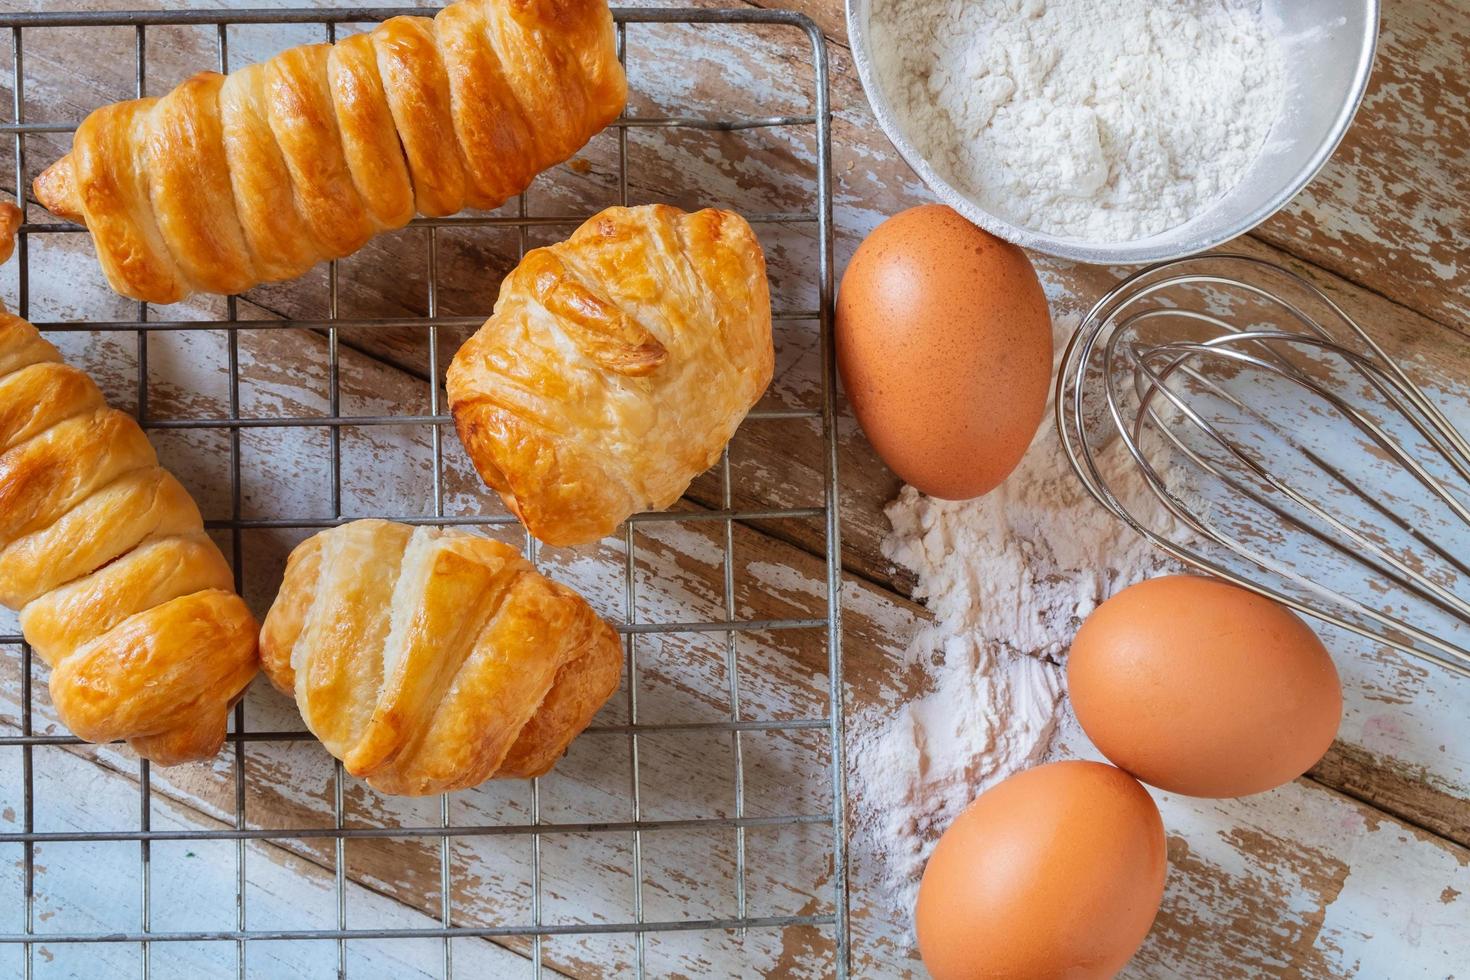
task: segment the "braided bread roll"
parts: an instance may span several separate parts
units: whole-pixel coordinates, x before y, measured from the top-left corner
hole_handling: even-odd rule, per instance
[[[570,157],[619,114],[626,100],[626,79],[616,56],[613,20],[604,0],[461,0],[432,18],[401,16],[338,43],[300,46],[228,75],[200,72],[164,96],[116,103],[89,114],[75,134],[72,151],[35,179],[35,197],[55,214],[88,225],[106,276],[115,290],[136,299],[169,304],[194,292],[237,293],[260,283],[294,278],[318,262],[351,254],[377,232],[402,227],[418,212],[437,217],[469,208],[492,209],[526,188],[537,173]]]
[[[212,757],[223,742],[228,711],[257,672],[257,624],[234,589],[231,568],[204,530],[197,506],[177,480],[162,468],[142,430],[130,416],[109,408],[97,386],[81,371],[62,362],[59,352],[29,323],[0,309],[0,603],[19,612],[23,635],[51,669],[50,694],[63,724],[92,743],[125,739],[139,755],[163,765]]]
[[[521,778],[545,774],[620,684],[621,648],[616,632],[576,594],[538,574],[516,549],[476,534],[361,519],[314,535],[291,552],[281,589],[261,629],[261,657],[266,674],[280,691],[294,697],[307,726],[348,770],[385,794],[427,795],[475,786],[490,778]]]

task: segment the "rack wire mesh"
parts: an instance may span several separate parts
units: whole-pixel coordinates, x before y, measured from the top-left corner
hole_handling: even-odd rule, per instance
[[[246,821],[247,756],[255,745],[309,741],[310,734],[299,730],[250,731],[243,703],[236,706],[226,751],[232,773],[233,815],[228,827],[156,828],[152,824],[154,775],[146,761],[137,762],[137,816],[101,830],[36,830],[37,749],[81,744],[70,735],[36,731],[32,650],[16,635],[0,637],[0,642],[21,652],[19,732],[0,736],[0,748],[20,751],[21,829],[0,833],[0,845],[19,845],[24,889],[21,928],[0,933],[0,948],[21,947],[24,976],[37,971],[37,948],[92,943],[137,944],[142,976],[151,976],[154,944],[233,942],[237,976],[260,972],[250,966],[252,944],[282,941],[335,942],[337,975],[348,976],[347,943],[356,940],[441,940],[441,975],[454,975],[453,939],[525,940],[520,950],[538,977],[546,958],[542,944],[554,936],[627,935],[635,942],[633,969],[644,977],[646,938],[662,932],[776,930],[812,926],[831,932],[831,957],[821,968],[846,976],[849,958],[844,811],[839,537],[831,316],[833,271],[831,176],[827,62],[822,33],[806,18],[789,12],[748,9],[615,9],[620,57],[627,59],[629,26],[645,24],[725,25],[735,28],[785,27],[805,32],[813,75],[809,114],[730,117],[626,114],[615,123],[618,200],[629,202],[628,132],[642,127],[723,131],[794,127],[815,133],[814,204],[809,210],[746,215],[752,223],[804,225],[816,231],[815,309],[778,312],[778,319],[815,321],[820,328],[821,400],[818,407],[754,410],[747,425],[818,424],[821,428],[823,503],[812,507],[736,508],[729,449],[718,464],[720,508],[635,516],[622,529],[626,722],[592,729],[624,740],[628,757],[630,820],[543,820],[541,781],[531,782],[529,821],[472,825],[456,822],[449,794],[438,800],[437,821],[379,827],[349,826],[344,814],[347,777],[336,762],[329,826],[252,828]],[[208,429],[226,433],[230,463],[230,516],[206,522],[230,541],[238,586],[246,580],[244,532],[265,528],[314,530],[343,522],[343,431],[378,426],[412,426],[426,430],[431,445],[433,514],[376,514],[412,523],[486,526],[514,524],[509,515],[446,514],[443,427],[452,423],[442,406],[440,330],[478,325],[479,319],[441,315],[438,288],[438,235],[443,228],[512,228],[524,255],[530,228],[574,225],[586,216],[537,215],[522,194],[513,213],[416,220],[428,235],[427,317],[346,317],[340,315],[338,263],[329,265],[325,319],[241,320],[236,297],[228,297],[222,320],[158,319],[141,303],[134,318],[39,324],[44,330],[136,334],[137,416],[147,430]],[[73,131],[76,120],[34,119],[27,113],[25,43],[28,32],[43,28],[133,29],[136,96],[148,94],[148,32],[152,27],[212,27],[218,64],[197,66],[229,71],[231,28],[265,24],[320,25],[325,40],[334,40],[339,25],[367,23],[403,13],[402,9],[354,8],[337,10],[212,10],[123,12],[0,13],[0,28],[8,31],[12,64],[12,121],[0,127],[13,140],[15,188],[29,187],[28,138]],[[137,843],[139,920],[133,929],[40,931],[35,904],[36,848],[62,842]],[[754,620],[739,618],[734,532],[744,522],[784,519],[814,520],[824,532],[825,615]],[[636,528],[663,522],[715,522],[723,555],[722,617],[664,619],[639,617]],[[346,844],[373,838],[439,841],[438,916],[432,928],[362,928],[349,925]],[[648,834],[711,829],[735,834],[734,915],[660,920],[645,914],[644,843]],[[626,921],[559,922],[547,915],[542,863],[542,843],[556,834],[631,834],[632,917]],[[330,513],[307,518],[246,515],[241,484],[242,432],[325,428],[329,445]],[[652,634],[701,634],[716,638],[724,659],[729,717],[718,721],[640,721],[637,678],[640,637]],[[428,413],[343,414],[340,335],[350,328],[406,328],[423,330],[428,360]],[[645,815],[639,758],[644,739],[661,734],[728,737],[733,761],[733,812],[664,820]],[[262,416],[242,413],[240,335],[245,330],[316,331],[326,337],[328,406],[325,416]],[[331,842],[335,928],[265,928],[250,925],[247,845],[310,840]],[[826,712],[806,717],[755,719],[741,711],[741,633],[812,630],[826,635]],[[234,928],[163,931],[154,927],[153,848],[160,842],[232,842],[235,862]],[[811,914],[757,915],[747,902],[747,832],[786,825],[827,828],[828,899]],[[531,839],[532,881],[528,922],[464,925],[455,918],[452,840],[509,835]],[[227,416],[158,418],[150,414],[149,336],[178,331],[221,331],[228,340]],[[831,800],[825,812],[747,813],[744,738],[762,733],[807,731],[825,737]],[[17,251],[19,315],[29,316],[32,238],[83,231],[70,223],[30,221],[21,228]],[[525,552],[536,562],[536,541],[525,535]]]

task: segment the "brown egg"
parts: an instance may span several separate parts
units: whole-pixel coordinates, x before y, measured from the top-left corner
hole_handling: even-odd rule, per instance
[[[1034,270],[1023,251],[981,230],[944,205],[928,205],[907,210],[884,221],[860,244],[843,277],[836,310],[836,354],[846,394],[866,435],[882,459],[901,478],[931,496],[964,500],[986,493],[1000,483],[1019,463],[1044,414],[1052,366],[1052,337],[1048,305]]]
[[[1071,700],[1081,725],[1105,757],[1145,782],[1165,790],[1199,797],[1234,797],[1269,790],[1306,772],[1329,748],[1341,721],[1342,697],[1337,670],[1322,643],[1299,617],[1282,605],[1219,580],[1179,574],[1141,582],[1110,598],[1089,616],[1074,641],[1067,666]]]
[[[1048,764],[1012,776],[981,795],[952,824],[937,843],[923,874],[916,910],[916,928],[923,961],[936,980],[968,980],[972,978],[1110,978],[1123,967],[1146,937],[1162,899],[1166,872],[1166,842],[1160,814],[1146,790],[1120,769],[1094,762],[1072,761]]]

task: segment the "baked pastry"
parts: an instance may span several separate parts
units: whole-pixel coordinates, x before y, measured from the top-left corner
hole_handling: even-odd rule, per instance
[[[371,32],[328,44],[303,45],[227,75],[200,72],[163,97],[119,102],[92,112],[77,129],[72,150],[35,179],[35,198],[58,216],[87,224],[109,283],[125,296],[160,303],[175,302],[194,292],[236,293],[259,283],[296,277],[320,261],[348,255],[378,232],[404,226],[416,212],[439,217],[467,208],[493,208],[526,188],[537,173],[568,158],[619,114],[626,100],[626,80],[616,55],[613,21],[605,0],[462,0],[429,17],[395,16]]]
[[[0,603],[18,611],[23,635],[50,668],[50,693],[60,720],[78,736],[93,743],[125,739],[139,755],[163,765],[212,757],[223,743],[228,711],[257,672],[257,624],[235,590],[230,566],[207,535],[196,505],[176,479],[162,468],[142,430],[130,416],[107,407],[100,390],[82,371],[63,363],[58,351],[29,323],[0,309]]]
[[[0,202],[0,264],[7,262],[14,250],[16,232],[23,221],[23,213],[20,208],[10,202]]]
[[[763,253],[749,225],[735,213],[710,209],[688,214],[665,205],[608,209],[587,222],[564,242],[529,252],[502,284],[493,315],[455,355],[447,375],[447,390],[458,433],[480,475],[537,537],[553,545],[574,545],[603,537],[634,512],[668,507],[680,497],[694,477],[715,463],[742,419],[769,385],[774,364],[769,296]]]
[[[350,772],[386,794],[425,795],[471,787],[491,778],[532,777],[547,772],[618,686],[622,667],[618,634],[576,594],[537,573],[514,547],[472,533],[363,519],[314,535],[291,552],[280,592],[265,621],[260,642],[263,666],[274,686],[295,699],[307,726]]]

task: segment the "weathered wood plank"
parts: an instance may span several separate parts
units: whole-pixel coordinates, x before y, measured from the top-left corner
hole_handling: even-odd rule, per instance
[[[1384,4],[1379,45],[1370,88],[1353,125],[1336,154],[1313,183],[1285,209],[1258,229],[1256,236],[1465,333],[1470,333],[1470,263],[1464,262],[1464,243],[1470,236],[1470,66],[1463,55],[1470,44],[1470,6],[1456,0],[1388,0]]]
[[[1169,871],[1163,907],[1148,940],[1123,974],[1132,977],[1218,976],[1223,977],[1288,976],[1310,978],[1453,975],[1463,964],[1463,882],[1470,873],[1470,850],[1384,817],[1381,812],[1303,778],[1267,793],[1236,800],[1201,800],[1150,790],[1161,808],[1168,836]],[[1070,715],[1054,750],[1059,756],[1101,758]],[[1411,950],[1389,951],[1380,938],[1406,931],[1417,935]]]
[[[1174,849],[1184,876],[1139,967],[1157,975],[1186,962],[1215,974],[1245,947],[1247,962],[1314,961],[1319,912],[1358,906],[1301,897],[1331,890],[1303,884],[1299,866],[1279,857],[1285,840],[1311,861],[1343,860],[1361,881],[1401,859],[1432,881],[1434,860],[1406,859],[1395,844],[1363,849],[1353,833],[1314,836],[1290,823],[1291,806],[1275,794],[1204,819],[1171,809],[1170,825],[1188,825]],[[1351,710],[1337,758],[1367,760],[1343,780],[1358,796],[1424,812],[1418,822],[1450,834],[1464,825],[1465,747],[1452,736],[1466,711],[1462,696],[1389,657],[1346,677]],[[643,178],[633,183],[634,200],[669,195],[688,205],[716,199],[750,211],[800,207],[810,194],[791,173],[810,148],[799,134],[759,134],[749,138],[654,134],[632,148]],[[840,260],[882,216],[926,196],[873,128],[844,53],[834,50]],[[924,612],[862,583],[852,585],[847,643],[855,724],[921,693],[896,659],[908,632]],[[344,505],[351,514],[406,508],[433,512],[425,486],[429,455],[420,432],[344,432]],[[328,443],[323,432],[294,434],[291,452],[281,452],[278,432],[247,433],[246,513],[321,513]],[[646,615],[691,615],[717,608],[719,565],[707,527],[692,525],[670,538],[651,530],[638,585]],[[279,415],[321,410],[326,360],[320,338],[246,334],[245,412]],[[722,648],[670,640],[642,651],[641,719],[720,717]],[[772,437],[752,422],[731,451],[739,501],[813,503],[817,433],[783,423]],[[423,231],[409,231],[343,264],[339,305],[345,315],[423,311]],[[315,746],[251,749],[251,819],[320,822],[329,803],[330,768]],[[222,414],[221,337],[154,340],[149,344],[157,379],[151,415]],[[558,894],[557,914],[576,914],[581,891],[595,915],[628,912],[628,843],[577,839],[557,851],[546,871]],[[514,233],[468,235],[440,231],[440,312],[482,314],[519,247]],[[857,569],[881,580],[888,575],[875,547],[886,529],[879,508],[897,487],[847,419],[843,442],[844,528]],[[671,874],[644,899],[675,914],[714,907],[727,888],[732,846],[695,840],[645,855],[645,868]],[[820,698],[822,654],[807,643],[765,638],[740,655],[779,668],[771,681],[759,670],[741,672],[749,708],[800,715]],[[718,113],[731,89],[712,69],[688,71],[688,54],[672,35],[645,42],[659,68],[633,80],[645,107],[694,107]],[[509,858],[485,838],[455,850],[468,915],[524,914],[525,855]],[[762,585],[755,608],[808,608],[818,576],[809,557],[739,529],[737,563]],[[80,245],[38,245],[33,257],[49,264],[37,316],[130,316],[132,307],[95,290],[95,271],[64,256]],[[400,842],[348,854],[353,874],[434,915],[424,897],[438,889],[437,851]],[[600,772],[624,747],[612,734],[590,736],[568,762],[562,813],[608,813],[627,806],[627,771]],[[654,941],[649,965],[688,956],[707,974],[749,956],[774,968],[824,956],[831,939],[792,930],[778,945]],[[771,112],[795,103],[793,35],[771,33],[779,51],[767,61],[716,37],[700,36],[701,64],[742,66],[733,89],[749,92],[756,77],[772,91]],[[611,144],[603,137],[577,165],[541,179],[531,201],[591,210],[615,199]],[[348,356],[343,409],[349,412],[424,410],[427,387]],[[161,434],[164,452],[189,465],[191,484],[214,516],[229,512],[220,433]],[[802,303],[813,256],[810,232],[763,227],[779,302]],[[616,610],[621,599],[618,551],[548,553],[548,565]],[[773,398],[811,405],[816,354],[811,323],[782,325],[783,370]],[[902,915],[860,915],[855,925],[864,962],[879,973],[913,963]],[[258,291],[242,316],[324,315],[328,291],[320,273],[300,283]],[[1222,890],[1266,893],[1247,908],[1288,924],[1247,944],[1209,915]],[[644,775],[729,770],[728,740],[678,739]],[[267,600],[293,533],[246,534],[256,603]],[[550,960],[590,974],[593,960],[627,967],[636,951],[630,942],[549,942]],[[423,334],[343,332],[345,341],[423,372]],[[360,790],[348,795],[353,820],[435,821],[435,808],[384,801]],[[1058,308],[1089,298],[1109,273],[1041,266]],[[454,819],[526,819],[530,804],[513,788],[492,787]],[[478,510],[485,500],[447,431],[447,506]],[[222,772],[163,789],[217,814],[228,812],[234,798]],[[208,49],[210,37],[169,36],[152,78],[162,86]],[[112,371],[108,388],[124,405],[133,397],[127,348],[108,344],[90,353]],[[770,773],[809,772],[811,745],[778,745],[764,754]],[[1358,923],[1394,955],[1410,924],[1388,915]],[[266,691],[251,700],[251,725],[292,722],[289,708]],[[1304,808],[1328,823],[1385,819],[1340,800]],[[771,874],[795,907],[813,911],[812,876],[789,882],[778,860]],[[785,521],[762,530],[811,549],[821,545],[811,526]],[[687,872],[692,851],[724,862],[711,890]],[[52,59],[57,83],[40,91],[61,101],[75,65],[58,53]],[[1434,909],[1411,889],[1389,897],[1435,924]],[[1220,830],[1226,824],[1269,829],[1279,844]],[[659,804],[700,808],[730,799],[697,794]],[[691,496],[695,504],[718,503],[718,485],[705,479]],[[232,37],[232,48],[244,53],[276,42]],[[115,61],[115,87],[130,85],[130,62]],[[1447,357],[1424,329],[1424,359]],[[382,268],[405,270],[402,283],[380,283]],[[586,860],[594,876],[589,886],[571,865]],[[1374,299],[1337,284],[1332,287],[1371,307]],[[1340,799],[1301,783],[1308,800]],[[778,843],[817,852],[821,839]],[[858,882],[855,906],[877,904]],[[441,332],[441,351],[453,350],[453,334]],[[627,720],[615,700],[609,725]],[[1198,950],[1194,961],[1176,947],[1186,941]],[[187,376],[187,385],[168,382],[191,363]],[[1399,310],[1407,333],[1419,327]],[[546,229],[546,241],[569,229]]]
[[[1302,890],[1300,865],[1284,862],[1282,848],[1340,863],[1365,880],[1385,861],[1384,847],[1358,853],[1362,815],[1397,825],[1309,783],[1290,790],[1306,801],[1283,806],[1280,794],[1224,804],[1166,801],[1179,871],[1168,909],[1138,968],[1156,976],[1178,962],[1204,963],[1221,972],[1243,950],[1262,961],[1332,955],[1316,943],[1313,922],[1336,908],[1329,895]],[[845,589],[847,677],[853,729],[877,723],[924,690],[918,676],[901,668],[903,646],[925,611],[856,579]],[[641,526],[637,599],[641,621],[718,616],[723,568],[716,525]],[[624,919],[631,914],[630,835],[559,834],[542,839],[547,922]],[[647,831],[643,836],[645,911],[675,917],[726,912],[732,900],[735,841],[728,833]],[[718,721],[728,710],[724,648],[701,638],[671,636],[639,640],[639,721]],[[729,737],[694,735],[640,738],[644,819],[669,819],[732,810]],[[743,635],[738,651],[743,712],[751,718],[814,717],[823,710],[825,657],[818,633]],[[251,744],[247,749],[247,823],[259,827],[330,827],[332,767],[315,743]],[[532,859],[524,837],[466,837],[451,846],[455,919],[463,924],[525,922]],[[322,337],[297,330],[242,333],[242,379],[251,409],[294,417],[323,411]],[[804,969],[830,955],[830,937],[819,930],[789,930],[784,934],[680,934],[645,947],[646,964],[710,975],[738,975],[744,967]],[[542,819],[555,821],[623,819],[630,813],[626,736],[616,731],[585,736],[542,788]],[[811,615],[820,607],[822,568],[812,556],[739,526],[734,533],[740,614],[782,618]],[[746,840],[751,908],[809,914],[824,909],[825,865],[821,827],[790,835],[751,832]],[[788,733],[744,738],[747,813],[818,812],[826,798],[820,739]],[[344,501],[361,514],[424,505],[424,431],[396,429],[359,434],[343,444],[350,470],[370,470],[372,480],[344,484]],[[438,841],[349,841],[346,868],[352,879],[429,915],[437,915]],[[221,351],[207,334],[155,336],[150,358],[156,410],[218,411]],[[282,513],[319,514],[317,448],[298,429],[273,433],[270,451],[246,456],[242,484]],[[914,966],[904,911],[890,906],[860,856],[853,885],[856,950],[865,975],[892,975]],[[597,607],[621,619],[621,545],[612,540],[596,548],[543,550],[547,569],[586,593]],[[154,792],[222,820],[233,812],[233,782],[228,755],[214,765],[154,772]],[[214,517],[228,510],[211,433],[190,431],[161,437],[161,447]],[[364,412],[410,400],[418,382],[348,351],[342,361],[343,398]],[[435,826],[436,801],[393,801],[351,780],[345,791],[348,826]],[[524,784],[496,784],[453,797],[454,822],[481,825],[526,822],[531,808]],[[132,388],[131,335],[68,335],[65,345],[119,397]],[[592,944],[561,937],[548,945],[548,962],[576,975],[615,975],[630,967],[637,952],[631,941]],[[258,608],[268,601],[286,552],[300,532],[249,532],[247,593]],[[1291,943],[1220,925],[1211,912],[1222,890],[1252,895],[1249,906],[1278,922]],[[248,701],[249,728],[275,730],[297,725],[290,705],[259,683]],[[1415,844],[1415,883],[1445,877],[1434,893],[1466,883],[1436,870],[1446,845],[1427,840]],[[1361,926],[1388,947],[1407,940],[1406,925],[1395,917],[1415,891]],[[76,245],[53,256],[57,275],[86,283],[86,251]],[[320,840],[279,844],[322,867],[332,867],[331,848]],[[447,478],[449,508],[474,506],[481,494]],[[97,749],[100,763],[128,775],[134,767],[123,751]],[[1309,809],[1321,831],[1293,830],[1292,805]],[[101,298],[95,282],[71,294],[80,311]],[[598,724],[624,724],[627,702],[619,696]],[[0,688],[11,725],[17,709],[14,678]],[[38,684],[38,725],[49,728],[44,689]],[[1186,936],[1195,959],[1179,960]],[[1412,905],[1431,919],[1438,906]]]
[[[132,943],[46,944],[46,934],[135,932],[143,928],[141,844],[135,842],[56,842],[35,844],[35,928],[39,936],[33,955],[36,976],[132,976],[142,974],[142,947]],[[236,929],[237,847],[233,841],[155,841],[149,845],[149,929],[157,933]],[[137,770],[120,771],[99,761],[95,750],[39,750],[35,779],[36,829],[54,834],[119,828],[118,814],[137,811]],[[252,842],[246,846],[246,916],[250,928],[337,928],[334,871],[272,845]],[[443,943],[430,940],[391,942],[354,940],[345,947],[348,974],[430,978],[442,976]],[[245,959],[248,977],[323,976],[337,970],[336,942],[251,944]],[[155,943],[150,951],[153,976],[182,978],[234,974],[237,954],[234,941]],[[438,921],[400,902],[348,880],[347,897],[351,926],[414,929],[435,928]],[[484,940],[455,940],[456,967],[474,976],[523,976],[528,966],[522,957]],[[213,830],[229,827],[160,793],[152,796],[150,826],[159,832]],[[24,931],[24,873],[20,845],[9,844],[0,871],[0,894],[6,895],[4,931]],[[9,750],[0,789],[0,828],[9,833],[22,831],[18,750]],[[0,948],[5,975],[21,976],[22,946]],[[7,688],[14,684],[15,660],[6,657]],[[6,718],[6,734],[14,734],[13,718]]]
[[[1470,851],[1381,816],[1380,812],[1301,779],[1264,796],[1235,801],[1204,801],[1165,797],[1159,801],[1169,835],[1169,877],[1163,906],[1151,935],[1124,975],[1141,977],[1282,975],[1317,978],[1399,976],[1448,977],[1463,966],[1463,924],[1467,913],[1459,899],[1470,868]],[[1418,937],[1396,951],[1381,937],[1400,934]]]

